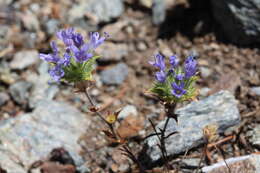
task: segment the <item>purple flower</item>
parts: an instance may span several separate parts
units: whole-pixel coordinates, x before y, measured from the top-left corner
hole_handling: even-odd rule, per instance
[[[62,30],[57,32],[56,34],[59,39],[63,41],[63,43],[67,46],[71,46],[73,44],[73,40],[72,39],[74,33],[75,35],[74,30],[74,28],[67,28],[69,29]]]
[[[44,60],[51,63],[56,63],[61,59],[59,57],[53,54],[46,54],[40,53],[39,55],[40,59]]]
[[[179,85],[174,82],[174,83],[171,84],[172,89],[173,88],[171,92],[172,94],[178,98],[179,98],[185,94],[186,94],[186,90],[184,88],[184,82],[181,82],[180,85]]]
[[[95,48],[96,48],[101,44],[103,43],[106,38],[107,33],[105,37],[100,37],[99,33],[95,32],[91,33],[89,42],[85,43],[83,36],[79,33],[75,32],[74,28],[69,28],[67,29],[61,30],[56,33],[57,36],[59,40],[60,40],[64,43],[65,47],[65,51],[64,52],[60,52],[57,45],[55,41],[51,41],[50,45],[52,49],[52,53],[50,54],[39,54],[40,58],[48,62],[53,63],[54,66],[49,70],[49,73],[53,79],[54,80],[58,82],[62,78],[63,78],[65,74],[66,69],[70,69],[71,59],[72,58],[74,58],[77,63],[83,63],[87,61],[94,56],[93,52]],[[83,68],[82,71],[87,71],[88,66],[84,66],[84,70]],[[72,75],[77,75],[79,76],[83,74],[77,70],[78,74],[74,74]],[[76,64],[76,67],[81,67],[80,64]]]
[[[155,76],[158,81],[162,83],[166,80],[166,76],[165,72],[161,70],[161,71],[155,73]]]
[[[197,67],[197,62],[194,58],[194,56],[189,56],[185,61],[184,69],[185,73],[185,78],[189,78],[195,75]]]
[[[103,33],[106,35],[104,37],[100,37],[99,33],[97,32],[91,32],[89,36],[90,36],[89,48],[91,49],[95,49],[105,41],[105,40],[108,36],[108,35],[107,33]]]
[[[72,39],[74,43],[75,46],[79,48],[84,44],[83,36],[79,33],[73,33],[72,35]]]
[[[176,80],[179,80],[180,81],[184,79],[184,75],[182,74],[178,74],[175,76]]]
[[[169,57],[169,61],[172,67],[173,68],[177,67],[179,62],[180,61],[176,58],[178,57],[174,55]]]
[[[58,54],[58,48],[56,42],[52,41],[50,44],[51,48],[52,48],[53,52],[52,54],[46,54],[40,53],[39,55],[40,59],[44,60],[51,63],[59,63],[57,62],[61,59],[60,58]]]
[[[59,82],[62,77],[64,76],[64,72],[61,66],[62,65],[57,65],[55,66],[51,69],[49,71],[50,76],[52,77],[54,81]]]
[[[64,58],[60,59],[61,60],[57,63],[60,64],[66,67],[67,66],[71,63],[70,62],[71,57],[70,53],[66,52],[65,52],[63,57]]]
[[[92,57],[93,57],[93,54],[89,52],[89,46],[88,44],[84,44],[83,46],[79,48],[74,45],[73,45],[70,47],[73,53],[74,53],[75,59],[77,62],[82,63],[86,61]]]
[[[58,47],[55,41],[51,41],[50,43],[51,49],[52,47],[53,54],[57,55],[59,51],[58,52]]]
[[[150,64],[158,68],[162,71],[164,71],[166,67],[165,63],[164,58],[161,54],[157,53],[154,57],[155,61],[153,62],[149,62]]]

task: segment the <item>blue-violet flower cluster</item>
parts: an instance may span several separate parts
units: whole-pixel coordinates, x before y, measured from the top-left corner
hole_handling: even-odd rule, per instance
[[[148,62],[159,70],[155,73],[156,82],[151,91],[163,100],[169,102],[176,102],[191,99],[196,96],[197,93],[194,84],[196,82],[197,78],[196,74],[197,66],[197,62],[194,56],[191,56],[193,55],[187,57],[184,63],[184,67],[183,68],[179,66],[179,62],[178,58],[174,55],[169,57],[169,62],[170,66],[171,67],[167,68],[165,62],[165,57],[158,53],[154,57],[154,61],[150,62]]]
[[[49,71],[50,75],[54,81],[59,82],[63,80],[70,82],[77,82],[85,80],[91,80],[92,67],[95,61],[99,56],[94,55],[94,50],[106,40],[107,34],[103,37],[100,36],[98,32],[91,32],[89,35],[89,41],[85,43],[83,36],[79,33],[75,32],[74,28],[70,28],[61,30],[56,33],[58,40],[62,42],[64,47],[60,49],[55,41],[51,41],[50,45],[52,49],[52,53],[46,54],[40,53],[39,58],[48,62],[52,65]]]

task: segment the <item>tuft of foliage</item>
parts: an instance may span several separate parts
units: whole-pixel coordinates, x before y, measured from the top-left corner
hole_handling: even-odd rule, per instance
[[[73,59],[71,59],[70,65],[63,68],[65,74],[62,79],[63,80],[70,82],[78,82],[88,80],[92,80],[92,76],[93,66],[98,58],[100,58],[100,56],[95,56],[90,59],[89,60],[82,63],[78,63]]]

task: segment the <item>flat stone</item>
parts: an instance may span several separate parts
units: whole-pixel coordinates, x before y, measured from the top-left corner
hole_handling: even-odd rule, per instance
[[[256,154],[251,154],[253,155],[249,155],[240,157],[230,158],[225,160],[231,170],[231,172],[238,173],[259,173],[260,171],[260,155]],[[223,160],[222,162],[217,163],[210,166],[204,167],[202,168],[202,172],[207,173],[227,173],[228,171],[228,169],[225,164]]]
[[[96,53],[103,56],[98,60],[101,61],[119,61],[128,54],[128,46],[125,44],[117,44],[109,42],[105,42],[107,43],[101,46],[102,47],[97,48]]]
[[[128,74],[128,67],[127,65],[123,63],[120,63],[115,66],[111,68],[105,70],[101,72],[101,80],[104,84],[111,85],[118,85],[122,84],[122,83],[126,78]]]
[[[11,61],[10,66],[11,69],[17,69],[21,70],[31,65],[35,64],[38,60],[39,59],[38,56],[39,56],[37,51],[33,50],[24,50],[19,52],[18,52],[14,55],[14,59]]]
[[[81,113],[75,108],[65,103],[60,103],[53,101],[42,101],[32,113],[21,115],[17,117],[0,122],[0,156],[1,154],[0,165],[9,173],[27,173],[26,169],[34,162],[47,157],[50,151],[51,151],[55,148],[62,147],[69,152],[74,160],[77,167],[81,167],[85,162],[80,155],[81,147],[78,142],[81,136],[85,133],[89,126],[90,122],[85,115]],[[25,168],[21,167],[18,163],[18,160],[24,164]]]
[[[217,93],[204,99],[197,102],[193,102],[182,108],[176,110],[176,114],[178,114],[178,125],[174,119],[170,119],[169,123],[166,130],[166,136],[172,132],[176,131],[179,132],[169,137],[165,142],[167,151],[169,155],[175,155],[197,146],[203,143],[203,128],[207,125],[215,124],[218,125],[218,132],[224,132],[226,128],[239,124],[240,120],[240,116],[237,105],[237,102],[234,97],[230,92],[226,91],[221,91]],[[148,147],[147,154],[153,162],[161,158],[161,153],[157,145],[159,141],[156,136],[154,136],[147,139],[147,143]],[[162,120],[155,128],[162,128],[166,120]]]

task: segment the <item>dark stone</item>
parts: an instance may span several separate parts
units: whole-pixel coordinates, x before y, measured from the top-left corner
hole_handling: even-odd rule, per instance
[[[258,0],[211,0],[212,7],[214,15],[216,19],[220,24],[227,38],[233,42],[237,44],[241,44],[242,45],[260,42],[260,1]]]

